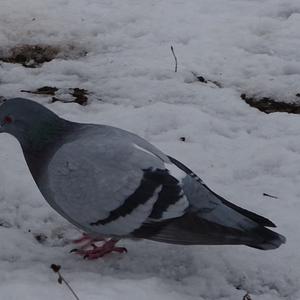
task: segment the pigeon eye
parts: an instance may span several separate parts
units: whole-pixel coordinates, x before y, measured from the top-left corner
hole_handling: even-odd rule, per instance
[[[6,116],[3,121],[4,121],[4,124],[9,124],[13,122],[13,120],[11,116]]]

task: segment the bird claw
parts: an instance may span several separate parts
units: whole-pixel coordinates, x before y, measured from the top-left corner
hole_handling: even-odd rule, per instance
[[[112,247],[107,248],[105,244],[92,250],[81,251],[83,252],[77,254],[82,255],[84,259],[93,260],[104,256],[112,252],[125,253],[127,253],[127,249],[123,247]]]
[[[74,244],[79,244],[83,242],[90,241],[93,239],[86,234],[81,234],[83,235],[79,238],[72,241]]]
[[[115,246],[118,241],[113,239],[108,240],[102,239],[95,239],[91,238],[87,235],[84,235],[83,237],[79,239],[74,241],[74,243],[78,244],[79,243],[86,242],[79,248],[75,248],[70,251],[70,253],[75,253],[79,255],[83,256],[84,259],[92,260],[95,259],[102,257],[112,252],[122,253],[126,253],[128,252],[126,248],[124,247],[115,247]],[[99,241],[104,241],[103,245],[98,246],[94,243]],[[92,248],[93,249],[89,249],[87,248]]]
[[[76,248],[74,248],[70,250],[69,253],[75,253],[79,250]]]
[[[128,252],[127,248],[123,247],[116,247],[111,250],[114,252],[123,253],[127,253]]]

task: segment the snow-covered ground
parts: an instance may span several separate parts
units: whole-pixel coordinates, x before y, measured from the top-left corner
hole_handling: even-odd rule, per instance
[[[282,113],[264,114],[244,103],[239,97],[242,92],[263,97],[271,97],[289,102],[300,100],[296,95],[300,90],[300,0],[187,0],[42,0],[0,0],[0,50],[4,51],[21,44],[46,44],[62,48],[58,58],[35,69],[0,62],[0,95],[8,98],[21,95],[37,100],[64,117],[75,121],[101,123],[117,126],[137,133],[189,166],[214,190],[232,202],[268,217],[278,225],[278,231],[287,237],[287,244],[276,250],[265,252],[241,246],[174,246],[145,241],[122,241],[129,251],[126,255],[115,254],[96,261],[86,261],[67,252],[73,248],[69,241],[80,233],[49,207],[38,191],[27,169],[18,144],[11,136],[0,135],[0,300],[74,299],[65,286],[58,285],[56,276],[49,267],[53,263],[62,265],[62,273],[76,291],[81,300],[108,299],[211,299],[242,299],[247,290],[253,300],[300,300],[300,237],[299,233],[300,193],[300,116]],[[89,90],[90,103],[86,106],[58,103],[49,104],[50,97],[23,94],[20,90],[33,90],[44,86],[55,86],[64,90],[77,87]],[[198,82],[192,73],[220,83],[223,88]],[[178,72],[174,73],[174,61],[170,48],[173,44],[178,60]],[[271,194],[278,198],[264,197],[263,193]]]

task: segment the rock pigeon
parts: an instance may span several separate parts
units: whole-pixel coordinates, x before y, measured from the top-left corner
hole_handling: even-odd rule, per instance
[[[226,200],[207,187],[199,177],[183,164],[174,158],[165,154],[142,138],[130,132],[114,127],[103,125],[76,123],[63,119],[42,105],[30,100],[14,97],[0,106],[0,131],[13,135],[20,143],[29,169],[42,195],[56,211],[86,234],[77,243],[86,242],[77,252],[92,260],[112,251],[122,252],[126,249],[115,245],[120,238],[145,239],[166,243],[186,245],[244,245],[263,250],[275,249],[285,242],[285,237],[267,228],[275,226],[270,220],[240,207]],[[96,241],[104,241],[100,246],[96,246]]]

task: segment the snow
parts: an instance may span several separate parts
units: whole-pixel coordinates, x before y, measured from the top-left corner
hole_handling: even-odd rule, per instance
[[[79,236],[79,232],[49,207],[38,191],[30,175],[18,144],[12,137],[2,134],[0,138],[0,286],[1,298],[8,300],[23,299],[74,299],[67,289],[56,282],[57,277],[49,267],[53,263],[62,264],[62,273],[82,299],[241,299],[248,290],[253,300],[300,300],[299,234],[300,188],[300,144],[299,138],[300,118],[296,115],[277,113],[267,115],[249,106],[240,99],[241,92],[262,97],[271,97],[288,102],[298,101],[300,73],[300,4],[298,0],[268,0],[258,1],[236,0],[166,0],[162,1],[114,0],[26,0],[2,0],[0,14],[0,50],[5,51],[17,45],[42,43],[60,47],[61,51],[58,58],[35,69],[25,68],[20,65],[0,63],[0,97],[27,96],[46,105],[61,116],[75,121],[109,124],[137,133],[185,164],[201,177],[210,188],[234,203],[268,217],[277,224],[279,232],[287,237],[287,244],[274,251],[261,251],[241,246],[196,246],[188,247],[168,245],[147,241],[120,241],[130,251],[124,255],[115,254],[91,263],[67,252],[72,249],[71,239]],[[79,87],[88,90],[90,103],[84,107],[75,104],[49,103],[50,97],[23,94],[20,90],[32,90],[44,86],[55,86],[64,89]],[[220,83],[224,88],[198,82],[193,73]],[[178,61],[178,72],[174,73],[174,61],[170,49],[173,44]],[[47,236],[46,240],[40,244],[34,236]],[[264,197],[263,192],[272,195],[278,198]]]

